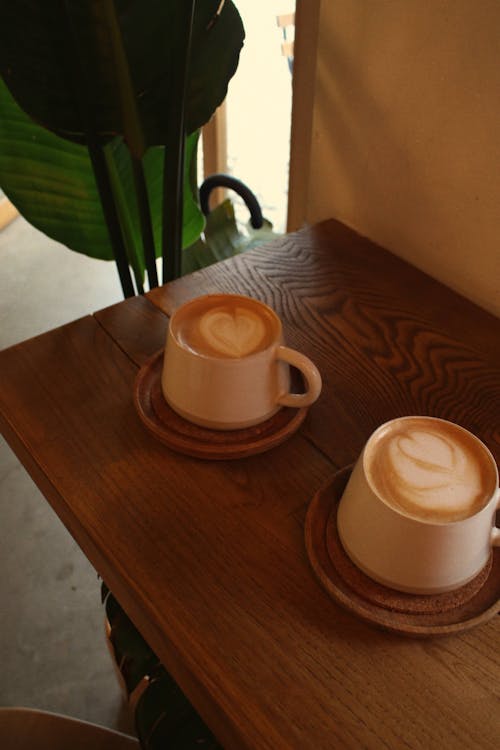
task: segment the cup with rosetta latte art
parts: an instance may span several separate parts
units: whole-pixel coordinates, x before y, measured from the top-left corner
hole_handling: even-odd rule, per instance
[[[475,435],[454,423],[437,418],[422,416],[409,416],[392,420],[380,426],[369,439],[353,470],[338,507],[337,528],[341,542],[348,556],[365,573],[378,582],[395,589],[416,594],[435,594],[453,590],[467,583],[480,573],[489,560],[493,546],[500,546],[500,530],[495,527],[495,514],[499,506],[498,470],[491,452]]]
[[[282,325],[276,313],[264,303],[243,295],[227,294],[213,294],[196,298],[178,308],[171,317],[167,337],[162,374],[162,391],[166,401],[180,416],[198,425],[212,429],[227,430],[241,429],[258,424],[270,418],[283,406],[299,408],[312,404],[319,396],[321,389],[321,377],[315,365],[303,354],[284,345]],[[305,393],[290,393],[290,365],[301,371],[305,384]]]

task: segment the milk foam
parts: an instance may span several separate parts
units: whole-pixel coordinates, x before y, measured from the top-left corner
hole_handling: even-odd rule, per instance
[[[382,428],[369,444],[366,451],[367,469],[370,479],[380,496],[389,504],[417,518],[440,522],[449,522],[469,517],[478,511],[488,500],[495,487],[495,481],[487,453],[481,444],[473,436],[452,423],[425,417],[412,417],[395,421]]]
[[[207,345],[216,352],[229,357],[237,358],[248,355],[258,349],[266,335],[266,327],[261,317],[247,307],[239,307],[229,310],[222,306],[208,310],[202,315],[198,324],[200,336]]]
[[[478,465],[468,457],[464,448],[446,437],[419,430],[410,430],[406,436],[395,437],[388,445],[388,456],[395,483],[401,495],[424,511],[437,511],[446,515],[451,512],[460,514],[467,513],[470,507],[481,492],[482,480]]]

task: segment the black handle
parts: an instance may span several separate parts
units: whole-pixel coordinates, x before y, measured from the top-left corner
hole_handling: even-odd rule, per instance
[[[258,229],[263,226],[263,217],[260,205],[254,193],[241,181],[227,174],[219,173],[210,176],[204,180],[199,190],[200,207],[206,217],[209,213],[209,197],[212,190],[219,187],[224,187],[234,190],[244,201],[250,213],[250,221],[253,228]]]

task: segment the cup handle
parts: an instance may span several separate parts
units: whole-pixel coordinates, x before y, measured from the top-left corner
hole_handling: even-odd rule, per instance
[[[293,349],[280,345],[277,349],[276,358],[285,362],[299,369],[305,379],[307,388],[306,392],[302,394],[294,394],[292,393],[284,394],[278,398],[277,403],[281,405],[299,408],[311,405],[319,397],[322,386],[321,376],[317,368],[309,358]]]
[[[494,526],[491,533],[491,540],[492,546],[500,546],[500,528]],[[497,491],[497,502],[496,507],[498,511],[500,508],[500,487]]]

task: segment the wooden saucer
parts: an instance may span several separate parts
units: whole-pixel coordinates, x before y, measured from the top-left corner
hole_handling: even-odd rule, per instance
[[[139,416],[146,427],[162,442],[170,448],[181,453],[198,458],[217,460],[238,459],[267,451],[282,443],[297,431],[307,414],[308,408],[295,409],[284,407],[269,419],[255,426],[239,430],[214,430],[198,426],[186,420],[173,411],[164,399],[161,388],[161,375],[163,364],[163,349],[143,365],[137,375],[134,388],[134,403]]]
[[[336,602],[368,622],[390,631],[405,635],[422,637],[452,634],[466,630],[487,621],[500,611],[500,550],[495,547],[486,567],[470,582],[454,591],[436,595],[413,595],[400,592],[377,583],[358,569],[346,554],[339,539],[336,526],[337,506],[353,467],[346,467],[334,475],[332,479],[316,493],[311,502],[307,514],[305,528],[305,539],[308,556],[314,572],[329,594]]]

